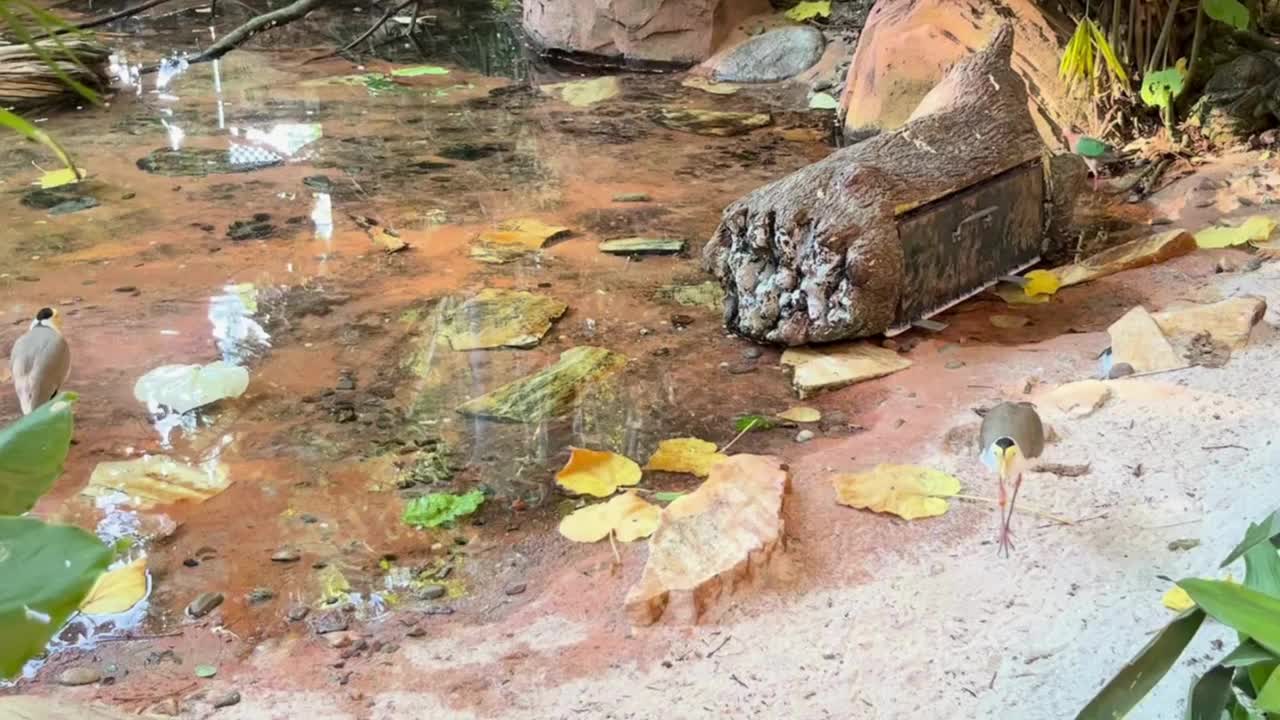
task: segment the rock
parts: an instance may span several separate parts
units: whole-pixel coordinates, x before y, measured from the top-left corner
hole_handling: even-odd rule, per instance
[[[824,346],[820,349],[794,348],[786,350],[781,357],[781,364],[793,367],[793,385],[802,399],[820,390],[839,387],[884,376],[910,367],[913,363],[894,351],[865,342],[858,342],[831,346]]]
[[[299,622],[305,619],[309,613],[309,609],[306,605],[296,604],[289,608],[287,615],[288,619],[293,622]]]
[[[952,370],[959,369],[965,367],[965,363],[963,361],[956,359],[947,361],[945,365],[945,369]]]
[[[271,151],[259,151],[250,155],[234,154],[230,151],[207,148],[186,148],[178,150],[162,148],[154,150],[136,162],[137,168],[149,173],[170,176],[203,176],[211,174],[224,174],[249,172],[280,164],[284,159]]]
[[[755,190],[723,210],[719,226],[703,250],[703,265],[726,289],[725,322],[730,331],[755,340],[792,346],[878,335],[921,318],[929,308],[958,297],[975,285],[1009,273],[1011,263],[1043,253],[1043,168],[1036,167],[1044,147],[1028,112],[1025,85],[1009,65],[1013,47],[1012,30],[1006,26],[987,47],[958,61],[923,101],[902,130],[880,134],[836,151],[820,161]],[[1023,199],[1000,211],[999,230],[966,233],[957,244],[933,241],[934,224],[961,211],[956,194],[972,190],[990,198],[1014,196]],[[983,152],[975,152],[976,142],[957,142],[956,137],[981,127]]]
[[[697,89],[711,94],[720,95],[731,95],[736,94],[739,90],[739,86],[728,83],[719,83],[711,81],[709,78],[699,75],[691,75],[681,82],[681,86]]]
[[[754,83],[779,81],[795,76],[815,64],[821,56],[826,43],[820,30],[806,25],[800,25],[775,29],[754,37],[731,50],[714,65],[713,76],[716,81]]]
[[[417,591],[416,595],[419,599],[428,601],[438,599],[444,597],[447,593],[447,589],[444,585],[436,584],[427,584]]]
[[[186,611],[188,615],[194,618],[199,618],[204,616],[222,604],[224,597],[221,593],[215,592],[205,592],[198,596],[187,606]]]
[[[1176,348],[1185,345],[1198,333],[1207,333],[1215,340],[1224,344],[1231,350],[1243,350],[1247,345],[1252,329],[1263,317],[1267,308],[1265,300],[1259,297],[1233,297],[1219,302],[1205,305],[1184,305],[1164,310],[1151,315],[1158,327]]]
[[[989,323],[993,326],[1000,329],[1014,329],[1022,327],[1029,323],[1029,319],[1023,316],[996,314],[989,317]]]
[[[623,367],[627,361],[625,357],[602,348],[583,346],[573,348],[562,353],[558,362],[532,375],[502,386],[480,397],[467,402],[456,409],[463,415],[513,422],[535,423],[548,418],[562,416],[572,410],[583,388],[611,375]]]
[[[285,563],[297,562],[301,556],[297,550],[290,548],[281,548],[272,554],[271,558],[272,562]]]
[[[1065,26],[1064,19],[1033,0],[1005,0],[996,11],[984,0],[920,0],[916,2],[876,2],[859,37],[841,101],[846,110],[845,131],[850,135],[901,128],[924,98],[954,63],[987,43],[1002,23],[1010,23],[1013,31],[1013,69],[1030,89],[1023,99],[1043,141],[1053,147],[1064,147],[1053,126],[1080,122],[1079,108],[1057,76],[1064,40],[1056,28]]]
[[[478,261],[490,264],[505,264],[536,253],[549,241],[564,236],[570,232],[569,228],[549,225],[535,219],[525,218],[508,220],[501,223],[494,229],[484,231],[473,240],[470,250],[470,256]]]
[[[724,302],[724,292],[718,283],[711,281],[692,285],[676,285],[664,286],[658,290],[658,298],[668,300],[684,306],[701,307],[716,311],[722,311]]]
[[[251,605],[256,605],[265,603],[275,598],[275,592],[269,588],[259,587],[251,590],[246,596],[246,602]]]
[[[664,108],[651,113],[650,118],[657,124],[672,130],[707,136],[724,137],[738,136],[772,124],[772,115],[765,113],[751,113],[674,108]]]
[[[57,701],[46,695],[23,694],[0,697],[0,718],[7,720],[137,720],[138,716],[132,712],[123,712],[101,704],[82,704]]]
[[[1048,400],[1051,404],[1066,414],[1074,418],[1081,418],[1086,417],[1102,407],[1111,395],[1111,391],[1105,382],[1098,380],[1085,380],[1060,386],[1049,393]]]
[[[649,194],[636,192],[637,193],[625,193],[614,195],[612,199],[613,202],[624,203],[647,202],[651,201],[651,197]]]
[[[1112,364],[1127,363],[1138,373],[1187,367],[1187,363],[1179,357],[1150,314],[1140,306],[1136,306],[1108,328],[1111,344]]]
[[[762,349],[756,346],[753,346],[746,348],[742,351],[741,355],[744,359],[753,360],[761,357],[763,353]]]
[[[770,11],[770,3],[766,0],[542,0],[523,4],[523,26],[531,41],[542,48],[631,60],[692,64],[710,57],[729,32],[749,16]]]
[[[1175,229],[1119,245],[1074,264],[1058,267],[1053,270],[1063,287],[1090,281],[1126,270],[1163,262],[1195,251],[1197,246],[1194,236],[1182,229]]]
[[[798,443],[807,443],[816,437],[816,434],[811,430],[805,429],[798,432],[794,440]]]
[[[317,614],[312,617],[310,625],[314,633],[321,635],[329,633],[345,631],[349,625],[349,620],[348,615],[340,610],[329,610]]]
[[[536,346],[551,327],[553,322],[562,316],[567,308],[566,304],[554,298],[523,291],[500,289],[484,289],[474,297],[452,309],[445,316],[441,334],[455,351],[462,351],[503,347],[528,348]]]
[[[652,255],[677,254],[684,251],[686,244],[684,240],[676,238],[660,238],[633,237],[606,241],[599,243],[599,250],[608,254],[623,255]]]
[[[331,648],[336,649],[342,649],[350,646],[356,638],[352,633],[343,631],[329,633],[324,636],[326,644]]]
[[[513,596],[521,594],[526,591],[527,587],[526,583],[516,583],[505,588],[505,594],[509,596]]]
[[[1241,54],[1230,61],[1217,66],[1204,88],[1200,98],[1191,110],[1191,121],[1199,125],[1204,136],[1220,148],[1247,142],[1250,136],[1276,124],[1280,119],[1280,55],[1269,51]]]
[[[1116,379],[1133,375],[1135,371],[1132,365],[1126,362],[1113,363],[1107,375],[1107,379]]]
[[[218,709],[233,706],[237,704],[241,701],[241,696],[239,692],[235,690],[231,690],[220,694],[214,695],[210,701],[213,708]]]
[[[635,625],[650,625],[664,618],[679,623],[696,623],[714,611],[717,604],[731,594],[746,588],[752,581],[762,577],[784,545],[782,512],[790,484],[789,473],[776,457],[739,454],[714,465],[707,480],[694,491],[676,499],[663,510],[661,523],[649,540],[649,556],[639,581],[629,590],[625,603],[628,616]]]
[[[87,666],[75,666],[67,669],[61,672],[58,677],[58,683],[65,686],[79,686],[97,683],[101,680],[102,676],[100,671],[96,668]]]

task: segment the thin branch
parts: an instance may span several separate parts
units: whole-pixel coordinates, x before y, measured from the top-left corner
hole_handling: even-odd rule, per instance
[[[327,4],[330,0],[298,0],[287,6],[251,19],[195,55],[185,58],[189,65],[218,59],[259,33],[304,17],[318,7]],[[142,73],[150,73],[158,70],[158,65],[150,65],[142,69]]]
[[[146,0],[146,1],[111,14],[71,24],[63,28],[59,28],[36,37],[35,39],[42,39],[53,36],[101,26],[140,13],[158,5],[172,1],[170,0]]]
[[[411,4],[415,4],[415,23],[416,21],[416,0],[405,0],[399,4],[390,7],[375,24],[340,49],[302,61],[302,65],[342,54],[349,51],[369,37],[387,22],[393,15]]]

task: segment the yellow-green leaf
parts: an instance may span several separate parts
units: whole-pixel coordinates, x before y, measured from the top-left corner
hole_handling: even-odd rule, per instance
[[[571,456],[565,467],[556,474],[556,484],[573,493],[606,498],[616,492],[619,487],[636,485],[643,475],[640,468],[633,460],[611,452],[575,448],[571,448]]]
[[[802,22],[817,17],[826,18],[830,16],[831,10],[831,5],[830,0],[804,0],[788,10],[785,14],[788,19],[797,22]]]
[[[84,169],[62,168],[61,169],[46,171],[41,177],[39,182],[41,187],[45,189],[54,188],[69,184],[78,183],[85,175]]]
[[[789,409],[777,415],[781,419],[801,423],[811,423],[820,421],[823,415],[818,409],[805,406],[797,406]]]
[[[718,452],[714,443],[695,438],[676,438],[662,441],[645,466],[644,469],[680,473],[687,473],[702,477],[708,477],[712,466],[727,458]]]
[[[1210,228],[1195,234],[1196,243],[1201,248],[1220,248],[1236,246],[1251,242],[1266,242],[1276,227],[1278,221],[1267,216],[1257,215],[1249,218],[1239,226],[1233,227],[1226,226]]]
[[[1026,283],[1022,290],[1027,296],[1032,297],[1055,294],[1061,286],[1060,278],[1051,270],[1032,270],[1023,276]]]
[[[660,508],[647,502],[632,491],[611,498],[608,502],[588,506],[577,510],[564,518],[559,525],[559,532],[565,537],[575,542],[592,543],[604,539],[613,531],[619,541],[628,542],[648,536],[657,528],[661,513]]]
[[[87,615],[104,615],[126,612],[145,597],[147,586],[147,569],[145,556],[139,558],[123,566],[107,572],[99,576],[93,588],[81,603],[80,610]]]
[[[611,76],[607,76],[586,80],[581,80],[545,85],[540,88],[546,94],[558,97],[569,105],[576,107],[586,107],[617,96],[621,90],[621,86],[617,77]]]
[[[1175,585],[1165,592],[1161,599],[1162,604],[1168,609],[1179,613],[1184,612],[1194,606],[1195,604],[1185,590]]]
[[[908,520],[943,515],[950,507],[946,499],[959,493],[961,486],[956,478],[943,472],[918,466],[882,464],[868,472],[855,474],[839,474],[832,479],[839,503],[852,507],[893,514]]]

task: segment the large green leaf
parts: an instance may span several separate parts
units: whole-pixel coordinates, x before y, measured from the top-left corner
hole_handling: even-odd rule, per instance
[[[73,405],[77,397],[74,393],[64,393],[0,431],[0,515],[20,515],[30,510],[38,499],[49,489],[60,474],[69,449],[73,426]]]
[[[1211,669],[1203,675],[1192,685],[1188,699],[1186,720],[1221,720],[1222,715],[1233,695],[1231,689],[1232,669],[1219,665]]]
[[[112,559],[112,551],[94,536],[76,527],[47,524],[34,518],[0,517],[0,613],[0,678],[11,677],[20,671],[26,661],[42,652],[49,640],[75,611]]]
[[[1280,556],[1273,545],[1268,542],[1258,544],[1249,549],[1244,556],[1246,567],[1244,586],[1273,597],[1280,598]]]
[[[73,160],[67,151],[51,137],[21,117],[10,111],[0,108],[0,126],[17,133],[30,140],[43,145],[55,154],[63,165],[79,176],[79,171],[76,167]]]
[[[1142,99],[1146,105],[1153,107],[1166,108],[1170,106],[1174,98],[1178,97],[1182,93],[1185,76],[1185,72],[1177,67],[1170,67],[1162,70],[1150,72],[1144,75],[1140,93]]]
[[[1199,579],[1179,580],[1178,585],[1184,589],[1196,604],[1212,617],[1254,640],[1260,645],[1274,653],[1280,652],[1280,598],[1275,598],[1231,582]]]
[[[1114,677],[1103,688],[1077,716],[1075,720],[1115,720],[1124,716],[1148,693],[1169,670],[1198,630],[1204,619],[1204,612],[1197,606],[1177,617],[1164,628]]]
[[[1259,689],[1256,701],[1257,707],[1265,712],[1272,713],[1280,712],[1280,669],[1273,668]]]
[[[1220,567],[1225,567],[1240,557],[1251,548],[1256,545],[1280,534],[1280,509],[1272,513],[1259,524],[1251,524],[1244,538],[1220,565]]]
[[[1247,30],[1250,23],[1250,14],[1248,8],[1237,0],[1202,0],[1201,4],[1206,15],[1213,19],[1230,25],[1238,30]]]
[[[1280,660],[1277,656],[1250,640],[1242,643],[1219,662],[1223,667],[1246,667],[1256,663]]]

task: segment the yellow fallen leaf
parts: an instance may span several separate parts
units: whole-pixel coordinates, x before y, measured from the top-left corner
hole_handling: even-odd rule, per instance
[[[62,169],[46,171],[41,177],[39,182],[41,187],[45,189],[54,188],[79,182],[87,173],[82,169],[78,169],[80,177],[77,177],[76,172],[69,168],[62,168]]]
[[[855,474],[839,474],[832,479],[839,504],[893,514],[908,520],[941,515],[950,508],[945,498],[958,494],[962,486],[956,478],[943,472],[918,466],[882,464],[868,472]]]
[[[1161,600],[1162,604],[1168,609],[1178,613],[1184,612],[1194,606],[1195,604],[1187,592],[1180,587],[1175,585],[1164,593]]]
[[[407,248],[407,243],[395,233],[386,229],[380,228],[376,231],[370,231],[370,236],[372,240],[383,248],[388,253],[393,253]]]
[[[1237,227],[1214,227],[1203,230],[1195,234],[1196,243],[1201,248],[1220,248],[1236,246],[1250,242],[1266,242],[1277,225],[1277,221],[1269,217],[1259,215],[1250,217]]]
[[[613,531],[619,541],[630,542],[651,535],[658,526],[661,513],[661,508],[645,501],[632,491],[617,496],[604,503],[600,503],[579,509],[567,516],[560,522],[559,531],[563,536],[575,542],[592,543],[604,539]]]
[[[727,458],[717,452],[716,444],[696,438],[676,438],[662,441],[645,466],[644,469],[680,473],[688,473],[700,477],[708,477],[712,466]]]
[[[823,415],[818,409],[805,406],[797,406],[784,411],[776,416],[781,419],[801,423],[811,423],[820,421]]]
[[[147,588],[147,571],[145,555],[125,565],[100,575],[89,593],[81,603],[80,611],[87,615],[105,615],[126,612],[145,597]]]
[[[546,94],[558,97],[568,104],[575,107],[586,107],[617,96],[621,90],[621,86],[617,77],[611,76],[605,76],[592,79],[578,80],[541,86],[541,90]]]
[[[821,17],[825,18],[830,16],[830,0],[804,0],[788,10],[785,14],[787,18],[797,22],[802,22],[809,19],[817,17]]]
[[[640,481],[642,474],[640,467],[633,461],[623,456],[610,452],[576,448],[571,448],[571,456],[565,467],[556,474],[556,483],[572,493],[604,497],[611,495],[620,487],[635,485]]]
[[[1056,273],[1048,270],[1032,270],[1023,276],[1026,281],[1023,291],[1027,296],[1032,297],[1055,294],[1062,284]]]

